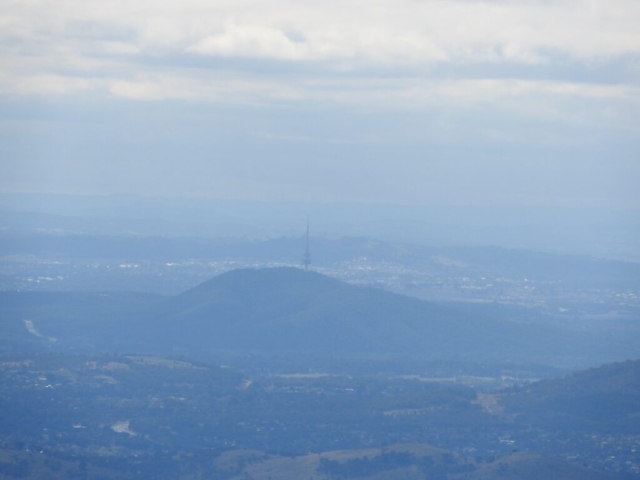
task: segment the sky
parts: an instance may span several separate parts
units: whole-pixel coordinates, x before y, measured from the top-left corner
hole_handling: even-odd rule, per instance
[[[0,0],[0,191],[87,194],[129,194],[285,201],[389,203],[413,205],[520,205],[640,208],[640,2],[636,0],[374,0],[364,1],[214,0],[111,0]]]

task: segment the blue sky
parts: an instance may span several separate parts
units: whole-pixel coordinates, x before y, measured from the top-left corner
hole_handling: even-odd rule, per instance
[[[322,2],[288,1],[51,1],[31,0],[0,3],[0,189],[5,191],[192,196],[262,200],[347,201],[433,205],[539,205],[640,207],[640,8],[638,0],[476,1],[461,0],[327,1]]]

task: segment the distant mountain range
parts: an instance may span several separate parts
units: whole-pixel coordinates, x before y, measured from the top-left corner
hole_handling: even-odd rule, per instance
[[[312,231],[316,236],[384,238],[388,240],[436,245],[501,245],[506,247],[574,253],[640,261],[637,236],[640,221],[636,211],[607,208],[503,207],[434,206],[430,207],[348,203],[317,203],[240,201],[198,198],[157,198],[126,195],[108,196],[0,193],[0,222],[5,236],[48,232],[56,235],[87,235],[88,244],[96,240],[93,236],[106,236],[93,246],[87,245],[83,251],[98,249],[107,238],[121,244],[119,237],[208,237],[202,242],[211,244],[211,238],[273,238],[302,235],[307,214],[311,216]]]

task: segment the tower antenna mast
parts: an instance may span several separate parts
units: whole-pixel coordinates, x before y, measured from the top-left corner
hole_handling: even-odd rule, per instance
[[[302,263],[305,269],[307,271],[311,263],[311,256],[309,246],[309,216],[307,220],[306,237],[306,249],[304,254],[303,257]]]

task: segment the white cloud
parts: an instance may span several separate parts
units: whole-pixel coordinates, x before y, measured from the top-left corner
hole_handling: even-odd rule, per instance
[[[238,0],[234,2],[199,0],[145,2],[141,0],[101,2],[97,0],[71,0],[63,1],[32,0],[17,2],[5,2],[0,8],[3,36],[27,41],[48,38],[63,44],[71,26],[80,22],[95,22],[113,27],[116,32],[124,28],[134,33],[141,50],[195,50],[204,54],[296,59],[307,59],[357,57],[393,62],[395,57],[416,62],[447,57],[483,61],[492,56],[508,61],[530,61],[540,55],[540,49],[553,49],[581,58],[622,55],[640,52],[640,3],[635,0],[558,0],[551,2],[536,0],[509,1],[411,0],[344,1],[330,0],[319,2],[284,0]]]
[[[235,74],[224,75],[209,73],[206,77],[176,76],[161,73],[155,77],[148,76],[128,81],[116,81],[110,84],[110,90],[114,95],[142,100],[157,99],[198,99],[222,102],[259,103],[266,101],[306,101],[406,109],[453,106],[461,107],[484,104],[491,106],[502,99],[533,99],[543,103],[555,104],[561,98],[585,99],[595,101],[620,101],[640,105],[640,86],[614,85],[602,85],[572,82],[498,79],[458,79],[436,80],[409,78],[369,79],[364,78],[300,80],[279,76],[258,80]]]
[[[67,95],[80,93],[92,89],[97,85],[89,79],[51,74],[36,74],[25,76],[13,76],[5,74],[0,74],[0,93],[9,94],[34,95]]]
[[[218,55],[227,57],[240,56],[251,56],[295,60],[307,58],[308,54],[304,44],[298,44],[278,29],[259,26],[239,26],[231,23],[225,29],[224,33],[208,36],[196,44],[187,48],[187,51],[208,55]]]
[[[584,77],[577,82],[551,78],[544,82],[527,77],[529,71],[557,60],[559,55],[579,65],[592,65],[602,61],[628,58],[629,72],[640,55],[640,3],[636,0],[517,0],[470,1],[464,0],[327,0],[323,2],[284,0],[194,0],[172,1],[114,0],[107,2],[95,0],[25,0],[0,3],[0,87],[5,94],[67,94],[97,90],[121,97],[150,100],[171,99],[254,102],[281,100],[310,100],[407,107],[444,104],[465,105],[505,98],[528,98],[535,96],[552,103],[554,97],[638,101],[638,91],[633,78],[615,85],[599,85]],[[444,81],[428,77],[431,69],[448,65],[470,69],[506,65],[512,68],[511,80],[484,74],[485,78],[454,76]],[[273,67],[278,73],[263,74],[256,68],[221,71],[206,64],[218,58],[281,62]],[[305,63],[305,75],[282,74],[283,64]]]

